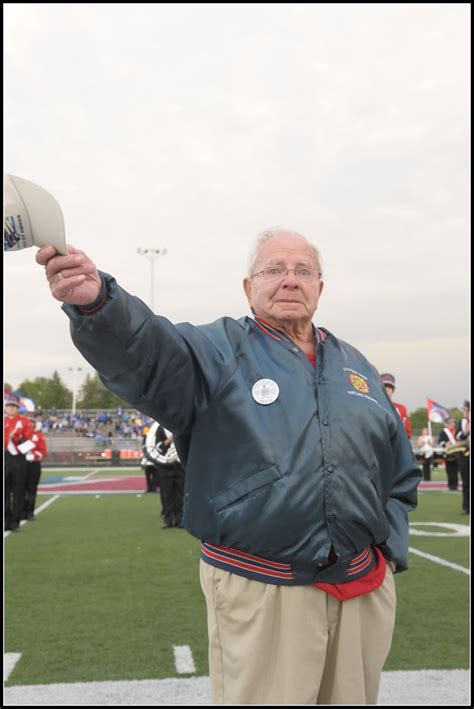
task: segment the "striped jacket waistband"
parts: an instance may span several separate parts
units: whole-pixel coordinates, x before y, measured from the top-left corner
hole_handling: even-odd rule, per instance
[[[216,567],[251,579],[279,585],[295,585],[318,582],[335,583],[340,584],[361,578],[371,571],[377,561],[373,550],[370,545],[348,562],[344,564],[334,564],[326,566],[320,566],[316,564],[282,563],[271,561],[238,550],[203,542],[201,546],[201,559],[205,562]]]

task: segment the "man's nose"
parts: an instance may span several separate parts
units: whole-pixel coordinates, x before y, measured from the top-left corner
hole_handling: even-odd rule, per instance
[[[292,288],[299,287],[299,280],[296,275],[293,269],[287,269],[287,272],[281,283],[281,287]]]

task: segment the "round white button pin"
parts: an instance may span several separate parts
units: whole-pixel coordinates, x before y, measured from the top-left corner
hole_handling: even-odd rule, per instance
[[[273,403],[279,397],[279,388],[277,383],[270,379],[261,379],[254,384],[252,390],[252,395],[255,401],[260,404],[265,405]]]

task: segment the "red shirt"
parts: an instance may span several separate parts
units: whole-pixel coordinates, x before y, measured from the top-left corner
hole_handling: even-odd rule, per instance
[[[44,437],[42,433],[37,431],[32,434],[32,440],[35,444],[36,448],[32,450],[30,454],[27,454],[27,459],[31,462],[37,462],[42,460],[47,454],[47,445]]]
[[[407,409],[404,405],[398,403],[392,402],[394,406],[398,412],[402,420],[402,422],[409,438],[412,438],[412,433],[410,420]]]
[[[12,417],[5,416],[4,423],[4,450],[9,452],[13,455],[23,454],[17,448],[18,445],[27,440],[31,440],[33,435],[33,427],[29,418],[17,414],[16,416]]]

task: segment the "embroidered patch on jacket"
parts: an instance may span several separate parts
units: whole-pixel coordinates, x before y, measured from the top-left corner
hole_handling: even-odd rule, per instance
[[[356,390],[366,394],[371,390],[367,382],[363,377],[353,373],[349,373],[349,380],[353,386]]]
[[[369,396],[368,393],[372,391],[369,385],[367,376],[349,367],[344,367],[342,368],[346,375],[348,380],[353,387],[351,390],[347,390],[346,393],[354,397],[359,397],[376,404],[380,408],[390,415],[392,415],[390,411],[385,407],[380,404],[374,396]]]

